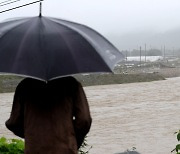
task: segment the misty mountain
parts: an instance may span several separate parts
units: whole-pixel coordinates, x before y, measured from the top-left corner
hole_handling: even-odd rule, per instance
[[[147,50],[153,48],[160,49],[160,50],[164,48],[165,45],[166,50],[180,49],[180,27],[179,29],[175,29],[164,32],[145,31],[128,33],[124,34],[125,35],[118,34],[118,32],[115,34],[108,34],[104,36],[110,41],[120,50],[126,50],[139,49],[141,45],[142,49],[144,49],[146,43],[146,46]]]

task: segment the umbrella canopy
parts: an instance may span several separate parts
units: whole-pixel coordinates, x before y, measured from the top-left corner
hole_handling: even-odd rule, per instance
[[[115,64],[125,57],[107,40],[101,35],[92,29],[86,26],[76,23],[59,19],[48,17],[38,16],[40,17],[36,17],[17,19],[11,20],[6,22],[0,23],[0,72],[16,74],[28,76],[47,81],[56,78],[69,75],[80,73],[103,72],[111,72]]]

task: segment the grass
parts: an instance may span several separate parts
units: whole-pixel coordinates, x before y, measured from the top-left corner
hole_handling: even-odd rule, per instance
[[[78,75],[74,76],[85,86],[99,85],[116,84],[130,83],[137,82],[146,82],[158,80],[162,80],[166,79],[162,76],[158,74],[154,73],[141,73],[137,74],[93,74],[82,76],[83,75]]]
[[[19,77],[11,75],[0,75],[0,93],[11,92],[13,92],[18,84],[23,78],[21,77]]]
[[[137,82],[146,82],[158,80],[162,80],[165,78],[160,75],[156,73],[141,73],[139,74],[99,74],[81,75],[75,75],[74,77],[81,82],[83,86],[101,85],[114,84],[130,83]],[[13,92],[14,92],[16,87],[18,84],[18,83],[24,78],[10,75],[0,75],[0,93]]]

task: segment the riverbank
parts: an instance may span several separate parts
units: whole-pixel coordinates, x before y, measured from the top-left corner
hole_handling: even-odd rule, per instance
[[[84,87],[89,86],[99,85],[120,84],[126,83],[145,82],[161,80],[165,80],[166,78],[179,77],[180,77],[180,61],[177,57],[177,59],[172,61],[169,60],[168,62],[162,61],[148,62],[139,64],[139,62],[131,61],[133,62],[122,62],[116,65],[114,69],[114,74],[97,73],[91,74],[75,75],[73,76],[82,83]],[[0,93],[10,92],[14,92],[15,89],[17,85],[17,84],[24,78],[10,75],[0,75]]]
[[[84,86],[104,85],[115,84],[131,83],[140,82],[145,82],[161,80],[165,80],[166,78],[179,77],[180,77],[180,60],[179,58],[175,58],[174,60],[170,59],[166,61],[161,60],[161,61],[148,62],[144,62],[140,63],[137,61],[123,61],[116,65],[114,69],[114,74],[110,74],[110,73],[106,74],[102,73],[87,74],[81,75],[74,75],[74,77],[78,79],[83,85]],[[10,92],[14,92],[15,89],[17,85],[17,84],[24,78],[10,75],[4,75],[0,74],[0,93]]]
[[[164,80],[165,78],[161,75],[157,73],[140,73],[136,74],[93,74],[79,75],[75,75],[74,77],[81,82],[83,86],[89,86],[100,85],[119,84],[127,83],[140,82],[146,82],[160,80]],[[0,75],[0,93],[14,92],[15,89],[18,84],[18,83],[24,78],[15,76],[7,75]]]

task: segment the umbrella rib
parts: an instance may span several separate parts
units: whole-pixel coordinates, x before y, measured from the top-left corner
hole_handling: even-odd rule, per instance
[[[91,32],[93,31],[95,35],[99,37],[100,41],[101,40],[103,39],[106,46],[108,44],[112,46],[110,48],[114,48],[112,49],[118,51],[118,50],[115,46],[99,33],[96,31],[92,29],[87,26],[80,24],[74,23],[69,21],[53,18],[47,18],[49,19],[57,23],[57,24],[61,24],[75,31],[89,42],[90,45],[98,51],[99,52],[97,52],[100,57],[108,61],[107,57],[103,55],[105,54],[100,52],[102,52],[101,46],[100,48],[98,42],[93,41],[92,37],[91,37],[87,34],[78,28],[70,25],[66,23],[74,24],[85,27],[87,30],[91,30]],[[112,59],[110,58],[112,64],[111,66],[107,65],[110,69],[113,69],[115,64],[121,60],[123,59],[118,59],[114,54],[109,51],[109,48],[105,48],[104,49],[103,51],[111,57],[112,57]],[[118,53],[122,55],[120,52]]]
[[[89,42],[90,42],[92,46],[96,49],[97,49],[97,46],[94,45],[92,40],[89,36],[88,38],[88,35],[87,35],[83,32],[78,29],[67,24],[64,22],[74,23],[72,22],[71,22],[63,20],[52,18],[47,18],[57,23],[58,24],[64,25],[64,26],[69,28],[75,31],[80,35],[84,37],[82,38],[84,38]],[[88,28],[90,27],[85,26]]]
[[[65,23],[63,22],[73,23],[68,21],[63,20],[65,21],[59,19],[53,18],[47,18],[53,21],[58,24],[60,24],[64,26],[69,28],[70,29],[74,30],[75,31],[87,41],[92,47],[96,49],[96,51],[100,51],[99,50],[98,44],[95,45],[95,42],[89,37],[88,36],[87,34],[86,34],[82,31],[77,28],[76,28]],[[103,61],[106,66],[111,70],[112,68]],[[104,56],[98,52],[96,53],[103,59],[102,57]],[[97,32],[92,29],[90,30],[94,31],[96,34]],[[85,26],[83,27],[85,27],[89,29],[90,29],[89,27]],[[79,23],[78,25],[80,25]],[[100,35],[99,33],[98,35]],[[102,35],[101,36],[102,38]]]
[[[51,25],[51,23],[49,23],[45,25],[49,25],[49,26],[51,29],[54,29],[54,30],[57,29],[57,31],[56,32],[59,33],[60,35],[57,36],[61,37],[62,40],[62,39],[64,44],[66,44],[66,46],[69,49],[69,51],[72,51],[72,49],[68,46],[68,43],[67,40],[65,38],[61,36],[61,32],[58,31],[58,28],[55,26],[54,25]],[[72,60],[74,63],[75,64],[76,61],[72,52],[71,52],[71,54],[73,58]],[[77,65],[74,65],[75,69],[78,71],[80,70]],[[44,19],[45,17],[43,17]],[[47,22],[48,20],[46,21]],[[46,19],[47,19],[47,18]],[[51,21],[51,20],[50,20]]]
[[[18,19],[17,22],[19,22],[15,24],[14,22],[10,25],[7,26],[6,23],[8,22],[2,23],[5,24],[3,27],[0,27],[0,38],[1,38],[7,33],[14,30],[16,28],[22,24],[26,23],[27,21],[28,23],[28,19]],[[7,29],[4,31],[3,28]],[[1,32],[2,30],[3,32],[4,33]],[[11,22],[10,20],[9,22]]]
[[[67,45],[69,43],[62,37],[61,37],[66,45],[66,46],[69,50],[70,51],[72,51],[70,47]],[[75,61],[74,54],[71,52],[71,56],[72,54],[74,64],[75,64]],[[77,65],[73,65],[75,66],[78,71],[79,71],[79,67],[78,69]],[[59,33],[60,35],[60,32]]]

